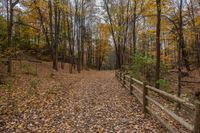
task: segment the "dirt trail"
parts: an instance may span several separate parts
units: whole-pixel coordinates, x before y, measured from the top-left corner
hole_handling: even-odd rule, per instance
[[[130,95],[128,91],[119,84],[114,75],[114,71],[103,71],[99,72],[95,71],[85,71],[80,74],[66,74],[54,81],[47,80],[46,83],[51,84],[54,88],[47,91],[41,91],[39,96],[35,96],[18,106],[18,113],[13,116],[10,120],[4,120],[7,122],[1,122],[0,131],[7,132],[17,132],[21,133],[26,132],[34,132],[41,133],[45,132],[66,133],[96,133],[94,132],[103,133],[143,133],[141,132],[150,133],[162,133],[167,132],[162,128],[161,128],[160,124],[156,121],[150,116],[144,118],[142,111],[142,107],[134,97]]]
[[[154,121],[151,117],[145,119],[142,113],[142,109],[137,100],[132,96],[128,92],[124,87],[123,89],[114,76],[114,72],[107,71],[101,72],[91,71],[93,72],[86,72],[80,75],[80,80],[70,87],[74,88],[69,90],[69,94],[67,102],[68,106],[69,110],[63,115],[68,119],[64,120],[68,126],[68,132],[78,132],[83,133],[90,132],[94,133],[95,132],[126,132],[126,133],[131,132],[165,132],[158,123]],[[57,131],[62,132],[66,132],[64,131],[58,129]]]

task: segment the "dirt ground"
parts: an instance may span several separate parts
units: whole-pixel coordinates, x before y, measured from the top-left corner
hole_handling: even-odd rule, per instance
[[[95,70],[84,71],[79,74],[75,73],[70,75],[68,72],[68,65],[66,70],[59,70],[59,72],[54,72],[51,68],[51,63],[44,62],[36,67],[36,65],[23,62],[20,67],[20,63],[15,63],[15,71],[17,71],[12,78],[7,78],[6,83],[7,84],[1,85],[0,94],[0,132],[35,133],[42,133],[46,132],[59,133],[92,133],[96,132],[101,133],[143,133],[141,132],[150,133],[162,133],[166,132],[157,121],[150,116],[144,117],[141,106],[137,100],[124,88],[122,88],[114,75],[114,71],[93,71]],[[37,67],[37,76],[36,73],[36,69]]]

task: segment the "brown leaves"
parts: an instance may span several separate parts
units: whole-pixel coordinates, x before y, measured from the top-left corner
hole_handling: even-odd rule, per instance
[[[40,81],[37,85],[37,95],[32,95],[28,94],[28,90],[31,86],[30,82],[32,75],[21,75],[21,78],[16,79],[15,87],[13,94],[15,97],[16,102],[15,113],[0,115],[4,119],[0,119],[0,131],[5,132],[77,132],[89,132],[93,133],[95,132],[99,133],[116,132],[122,133],[123,132],[164,132],[157,122],[150,118],[144,118],[141,112],[142,109],[137,100],[128,93],[126,89],[122,88],[116,80],[112,71],[103,72],[89,71],[84,71],[80,74],[69,74],[65,71],[55,73],[55,79],[49,76],[51,72],[50,65],[46,63],[39,67],[39,74],[37,78]],[[0,100],[3,100],[2,96]]]

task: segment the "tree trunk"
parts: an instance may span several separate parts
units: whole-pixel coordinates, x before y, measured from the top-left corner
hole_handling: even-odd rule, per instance
[[[47,27],[46,29],[44,23],[44,17],[43,19],[42,13],[40,9],[40,7],[36,6],[37,11],[39,16],[40,22],[41,28],[42,26],[42,31],[45,36],[45,41],[46,39],[47,46],[49,50],[50,52],[51,50],[51,44],[49,39]],[[34,0],[34,4],[36,5],[37,4],[36,0]]]
[[[13,40],[12,34],[13,36],[13,20],[14,12],[14,8],[19,2],[19,0],[14,1],[14,2],[11,0],[7,0],[7,16],[8,14],[7,19],[8,23],[7,21],[8,27],[7,25],[8,31],[8,46],[12,51],[13,49],[13,42],[12,38]],[[8,72],[11,77],[12,74],[12,55],[10,55],[8,59]]]
[[[160,35],[161,19],[161,0],[156,0],[157,8],[157,19],[156,34],[156,53],[157,51],[156,56],[156,70],[155,79],[156,83],[155,87],[159,89],[160,85],[158,82],[160,78],[160,52],[161,54],[160,47]]]
[[[131,48],[131,52],[130,53],[132,57],[134,55],[135,55],[136,51],[136,15],[137,5],[136,0],[134,0],[134,7],[133,20],[133,48]],[[133,55],[132,55],[132,54],[133,54]]]
[[[55,16],[54,20],[55,24],[54,28],[55,30],[55,34],[54,36],[55,40],[53,46],[53,70],[54,68],[57,72],[58,70],[58,51],[59,37],[59,30],[60,24],[59,26],[60,20],[60,12],[58,8],[58,6],[56,2],[54,2],[54,12]]]
[[[180,5],[179,10],[179,44],[181,49],[183,61],[187,70],[190,71],[190,68],[188,58],[187,51],[185,50],[185,46],[183,32],[183,14],[182,16],[183,10],[183,0],[180,0],[180,4],[179,7]]]
[[[14,8],[12,4],[12,0],[10,0],[9,7],[10,7],[9,11],[9,15],[8,30],[8,46],[11,50],[13,47],[12,35],[13,31],[13,8]],[[12,57],[11,56],[13,55],[10,55],[8,59],[8,72],[11,77],[12,74]]]
[[[181,69],[182,62],[181,64],[182,61],[181,58],[181,52],[183,57],[183,52],[184,54],[183,50],[184,46],[183,48],[184,43],[183,36],[183,27],[182,16],[182,12],[183,0],[180,0],[179,11],[179,37],[178,42],[179,40],[178,49],[178,87],[177,96],[180,97],[181,93],[181,72],[182,74]],[[180,104],[177,104],[177,108],[180,108]]]
[[[67,39],[66,26],[66,15],[63,11],[63,28],[64,32],[63,35],[64,33],[63,37],[64,41],[63,44],[62,56],[61,65],[61,69],[65,69],[64,68],[66,56],[67,46]]]

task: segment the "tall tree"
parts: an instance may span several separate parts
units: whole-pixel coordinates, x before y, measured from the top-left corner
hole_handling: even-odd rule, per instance
[[[156,86],[155,84],[156,88],[159,88],[160,86],[159,82],[160,76],[160,55],[161,53],[160,46],[161,48],[160,44],[161,46],[160,41],[161,23],[161,0],[156,0],[157,10],[157,18],[156,33],[156,54],[157,52],[156,57],[156,75],[155,73]]]
[[[19,0],[14,1],[12,0],[7,0],[7,17],[8,21],[7,19],[8,23],[8,45],[10,49],[13,49],[13,24],[14,10],[15,6],[19,3]],[[12,57],[11,54],[8,60],[8,72],[11,76],[12,72]]]
[[[130,20],[130,0],[126,1],[121,0],[119,1],[114,1],[104,0],[104,9],[107,14],[106,18],[108,19],[106,20],[109,24],[111,35],[112,37],[115,50],[116,58],[116,67],[120,69],[122,65],[127,63],[126,52],[130,52],[128,51],[127,50],[127,39]]]

